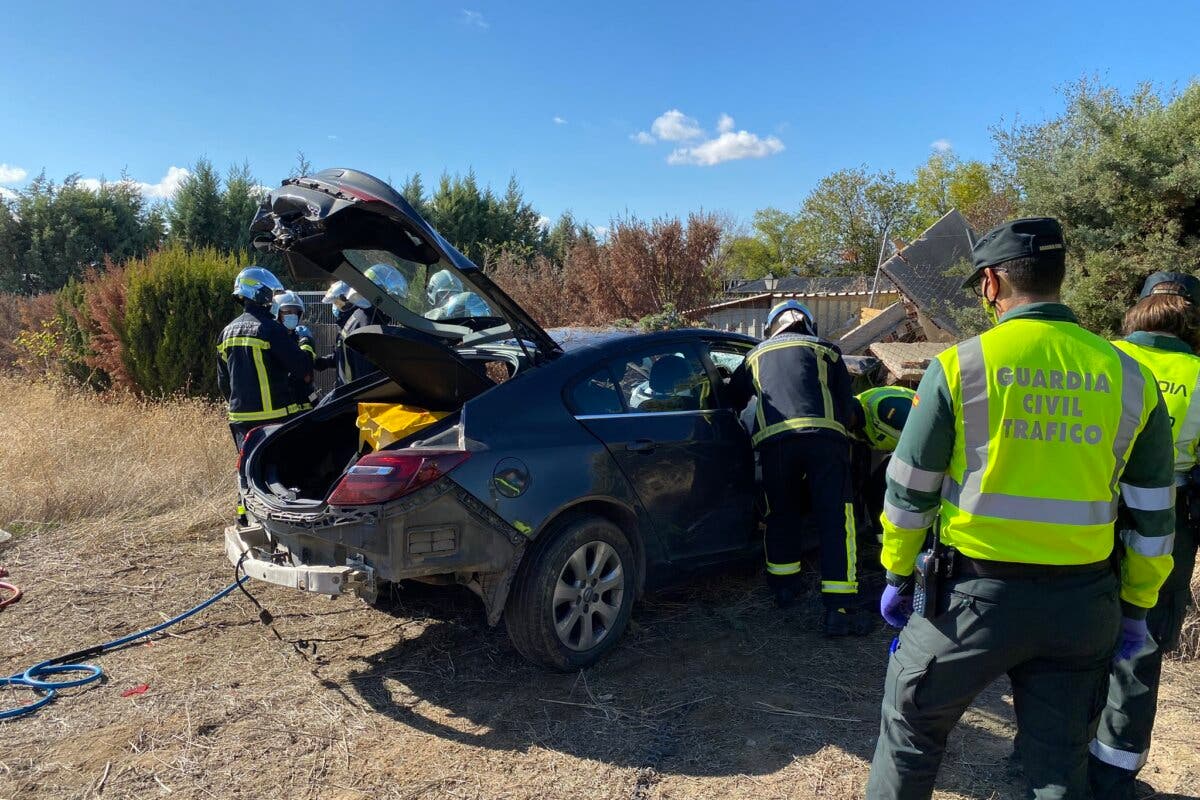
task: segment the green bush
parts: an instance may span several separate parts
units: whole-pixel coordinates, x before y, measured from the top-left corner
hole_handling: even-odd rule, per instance
[[[79,279],[71,278],[55,296],[55,318],[60,337],[58,356],[58,369],[69,382],[103,390],[111,384],[106,372],[92,368],[88,362],[93,353],[90,334],[88,328],[87,285]]]
[[[217,397],[215,345],[221,330],[239,311],[230,297],[232,283],[245,258],[244,254],[223,254],[209,247],[190,251],[176,245],[128,265],[125,309],[126,359],[136,386],[145,396],[160,397],[180,393]]]

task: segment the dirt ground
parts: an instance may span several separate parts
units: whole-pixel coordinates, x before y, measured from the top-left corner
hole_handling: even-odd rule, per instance
[[[876,733],[889,633],[829,643],[817,634],[814,607],[776,612],[757,575],[744,572],[705,579],[691,586],[653,594],[638,606],[623,644],[597,667],[577,674],[551,674],[526,664],[509,645],[502,628],[487,628],[479,602],[462,590],[406,589],[382,612],[351,599],[331,600],[258,584],[253,591],[275,616],[275,633],[259,624],[254,608],[238,593],[153,640],[100,658],[107,681],[61,692],[56,702],[32,717],[0,723],[0,798],[170,797],[177,798],[576,798],[861,797]],[[214,593],[234,577],[221,551],[220,530],[228,499],[225,481],[233,447],[207,410],[116,411],[96,424],[112,440],[130,426],[128,448],[71,445],[55,454],[61,471],[86,458],[113,500],[99,519],[28,497],[38,484],[35,448],[25,442],[45,429],[29,415],[51,408],[78,417],[78,405],[25,395],[25,412],[0,401],[1,523],[16,535],[0,555],[26,597],[0,613],[0,674],[10,674],[44,658],[156,623]],[[939,779],[939,798],[1017,798],[1023,789],[1008,763],[1013,727],[1008,686],[1000,682],[983,695],[957,728]],[[1162,798],[1200,796],[1200,664],[1167,662],[1158,733],[1144,777]],[[138,481],[175,482],[174,501],[137,505]],[[21,703],[28,695],[0,690],[0,706]],[[173,439],[176,449],[168,460],[154,445]],[[194,413],[193,428],[180,436],[180,417]],[[145,693],[121,696],[145,683]]]

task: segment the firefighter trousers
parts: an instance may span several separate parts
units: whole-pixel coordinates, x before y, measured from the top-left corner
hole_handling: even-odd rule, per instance
[[[815,530],[819,548],[822,596],[827,607],[838,608],[855,599],[857,592],[856,567],[856,539],[850,469],[850,448],[847,439],[839,434],[822,430],[784,436],[764,442],[759,449],[767,504],[766,529],[764,545],[768,574],[775,583],[791,580],[800,572],[806,530]]]

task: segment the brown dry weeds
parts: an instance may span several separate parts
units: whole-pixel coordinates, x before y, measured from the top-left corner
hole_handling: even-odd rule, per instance
[[[499,629],[488,629],[477,600],[455,591],[405,589],[385,613],[350,600],[333,601],[269,587],[255,590],[276,617],[277,639],[257,622],[251,606],[237,594],[161,637],[100,659],[109,676],[105,683],[68,691],[36,717],[0,724],[0,798],[129,797],[218,798],[589,798],[860,797],[876,732],[888,634],[830,644],[816,634],[811,609],[784,614],[773,610],[756,576],[743,574],[699,581],[689,588],[655,594],[637,607],[626,642],[600,666],[575,675],[547,674],[522,662]],[[191,402],[151,406],[58,394],[46,389],[0,382],[0,521],[17,535],[0,557],[28,594],[0,615],[0,673],[7,674],[50,655],[114,637],[188,607],[232,580],[220,548],[220,527],[229,507],[232,446],[217,410]],[[939,784],[946,798],[1017,798],[1022,788],[1007,768],[1013,717],[1005,683],[982,695],[953,736]],[[1200,711],[1196,663],[1168,662],[1159,731],[1146,777],[1159,791],[1182,796],[1200,794],[1200,755],[1194,742]],[[148,692],[123,699],[122,690],[146,683]],[[0,691],[0,701],[17,702],[17,693]]]

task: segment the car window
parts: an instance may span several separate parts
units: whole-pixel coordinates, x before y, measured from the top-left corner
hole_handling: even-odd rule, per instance
[[[427,266],[406,260],[386,250],[367,250],[347,249],[342,253],[347,263],[368,277],[376,286],[410,311],[433,320],[447,320],[477,318],[493,318],[495,314],[482,297],[470,290],[456,270],[438,265]]]
[[[571,390],[568,402],[573,413],[580,416],[589,415],[616,414],[623,412],[620,395],[608,369],[605,367],[577,382]]]
[[[612,371],[618,378],[620,392],[630,410],[637,412],[658,412],[704,410],[712,408],[712,390],[708,374],[697,356],[691,350],[672,347],[643,353],[614,362]]]

